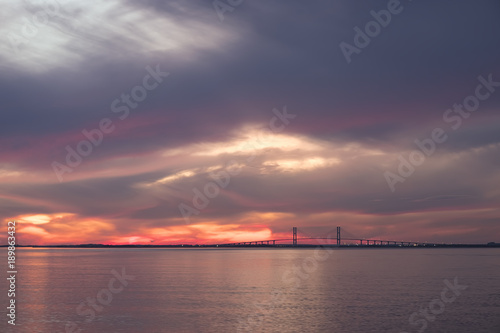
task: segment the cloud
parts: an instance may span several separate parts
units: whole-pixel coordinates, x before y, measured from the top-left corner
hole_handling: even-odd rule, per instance
[[[434,234],[446,239],[485,241],[498,234],[498,168],[500,91],[495,91],[455,132],[443,119],[444,112],[474,93],[480,75],[500,81],[498,43],[492,43],[500,26],[497,1],[486,1],[480,5],[447,1],[438,4],[412,3],[348,66],[337,44],[353,39],[354,29],[370,19],[370,11],[385,7],[386,2],[325,1],[314,4],[296,0],[284,2],[256,1],[245,3],[220,22],[210,2],[170,1],[67,1],[46,8],[35,2],[2,2],[0,33],[5,38],[0,47],[0,213],[7,218],[17,218],[27,227],[24,242],[43,243],[107,242],[120,243],[185,241],[206,242],[287,235],[292,224],[311,232],[327,232],[331,226],[344,225],[354,234],[405,237]],[[383,175],[385,171],[397,172],[400,155],[407,159],[417,147],[415,140],[428,138],[436,126],[444,129],[449,138],[392,193]],[[116,127],[60,183],[51,166],[52,162],[66,163],[67,147],[75,148],[86,137],[81,131],[96,129],[103,118],[109,118]],[[192,204],[193,189],[201,189],[231,162],[241,171],[187,226],[177,206],[181,203]],[[112,102],[142,83],[148,65],[171,74],[122,120],[111,109]],[[267,130],[275,110],[283,107],[296,116],[280,133]],[[11,42],[13,34],[22,38],[17,52]],[[28,30],[36,19],[36,29]]]
[[[189,58],[195,50],[216,49],[232,38],[231,33],[214,25],[190,18],[186,7],[177,5],[175,13],[169,12],[158,13],[152,8],[134,6],[123,1],[89,1],[84,4],[75,0],[59,2],[54,0],[43,5],[29,4],[13,6],[9,12],[10,19],[2,26],[1,33],[9,37],[10,43],[0,49],[0,56],[4,61],[4,66],[10,66],[19,70],[41,72],[57,68],[69,68],[80,65],[87,60],[105,57],[122,58],[125,54],[129,57],[154,52],[168,52],[171,56]]]

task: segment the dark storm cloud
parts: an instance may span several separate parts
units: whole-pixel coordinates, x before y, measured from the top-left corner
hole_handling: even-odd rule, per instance
[[[480,4],[441,2],[437,4],[416,3],[406,4],[403,12],[392,21],[350,65],[345,62],[338,46],[341,40],[352,42],[353,26],[361,26],[371,18],[368,11],[383,9],[387,2],[325,2],[317,4],[292,1],[285,3],[248,3],[228,15],[232,19],[220,23],[210,5],[156,2],[136,3],[123,12],[151,9],[178,20],[202,20],[206,25],[241,33],[241,39],[223,47],[224,49],[199,52],[196,63],[186,64],[168,54],[142,57],[129,51],[129,59],[111,57],[90,58],[71,68],[56,68],[44,74],[27,73],[16,78],[8,77],[0,82],[5,120],[1,129],[2,135],[17,134],[26,137],[70,131],[78,132],[110,114],[109,103],[141,80],[145,66],[156,60],[173,75],[143,103],[137,113],[153,115],[160,118],[169,116],[176,120],[153,130],[157,135],[135,147],[127,138],[128,133],[121,136],[120,141],[102,148],[114,153],[117,145],[123,145],[133,151],[152,145],[187,142],[211,138],[210,128],[220,128],[219,133],[249,121],[262,121],[264,114],[277,103],[292,105],[295,110],[304,110],[301,122],[295,130],[312,135],[333,135],[354,140],[363,140],[370,137],[384,140],[389,133],[439,118],[443,110],[470,92],[478,75],[493,73],[500,77],[496,64],[500,49],[493,41],[500,26],[494,15],[499,6],[492,1]],[[126,41],[112,39],[98,42],[99,46],[113,49]],[[189,135],[180,134],[177,128],[187,128]],[[81,39],[91,33],[82,28]],[[498,106],[498,98],[488,103]],[[70,43],[79,43],[77,37]]]

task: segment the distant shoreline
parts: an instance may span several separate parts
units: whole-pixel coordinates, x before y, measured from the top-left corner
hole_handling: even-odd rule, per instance
[[[68,245],[16,245],[16,248],[275,248],[273,249],[280,248],[315,248],[319,247],[330,248],[353,249],[379,249],[422,248],[500,248],[500,243],[492,243],[485,244],[446,244],[424,245],[403,245],[354,245],[325,245],[303,244],[294,245],[290,244],[269,245],[265,244],[251,245],[193,245],[189,244],[169,245],[116,245],[94,244]],[[0,245],[0,247],[6,247],[9,245]]]

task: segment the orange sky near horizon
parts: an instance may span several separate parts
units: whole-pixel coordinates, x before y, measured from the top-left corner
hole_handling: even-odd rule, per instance
[[[245,215],[239,220],[226,224],[214,221],[199,223],[176,225],[162,227],[139,225],[133,230],[120,230],[119,224],[112,220],[81,218],[71,213],[23,215],[4,221],[5,225],[10,221],[16,221],[16,240],[19,245],[63,245],[96,244],[121,245],[132,244],[159,245],[192,244],[217,244],[278,239],[290,239],[292,235],[292,226],[299,225],[299,237],[329,237],[335,240],[335,229],[337,224],[341,226],[344,238],[371,238],[400,241],[445,242],[456,242],[457,236],[480,234],[480,227],[471,227],[464,224],[453,229],[441,227],[429,227],[431,216],[440,215],[447,219],[467,216],[472,217],[483,216],[483,218],[497,214],[498,210],[485,209],[471,211],[459,210],[445,214],[436,212],[402,214],[395,216],[372,216],[364,214],[340,213],[311,214],[309,217],[315,228],[309,228],[300,222],[296,215],[280,213],[254,213]],[[396,219],[406,221],[398,227],[393,224]],[[386,222],[385,226],[373,226],[381,223],[382,219]],[[469,242],[482,242],[470,237]],[[249,223],[249,219],[259,221],[259,223]],[[464,237],[463,242],[468,242]],[[499,241],[492,238],[491,241]]]

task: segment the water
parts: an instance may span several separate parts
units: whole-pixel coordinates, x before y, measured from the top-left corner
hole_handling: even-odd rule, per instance
[[[9,325],[4,314],[0,327],[0,332],[79,332],[167,332],[398,332],[472,332],[500,332],[500,249],[344,249],[331,251],[307,249],[19,249],[17,254],[18,274],[16,297],[17,311],[16,327]],[[450,303],[439,301],[447,279],[453,284],[455,276],[467,289],[445,294]],[[93,309],[83,302],[98,296],[107,305]],[[4,279],[0,282],[2,309],[7,306],[7,284]],[[410,315],[427,308],[427,319],[422,315],[417,315],[414,326],[409,324]],[[112,272],[123,273],[134,276],[121,284]],[[74,328],[66,329],[67,322],[74,322]],[[1,259],[6,261],[5,252]]]

